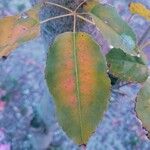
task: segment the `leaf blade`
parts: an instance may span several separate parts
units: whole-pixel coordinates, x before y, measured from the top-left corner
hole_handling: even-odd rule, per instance
[[[129,26],[119,15],[116,10],[112,6],[104,4],[101,4],[95,1],[91,0],[89,0],[88,2],[87,0],[85,7],[84,7],[86,11],[88,11],[94,21],[102,34],[106,39],[110,45],[114,46],[114,47],[123,49],[125,52],[130,53],[136,54],[134,50],[136,45],[136,36],[132,30]]]
[[[0,57],[7,56],[15,49],[21,44],[30,40],[36,37],[40,32],[40,27],[38,14],[41,6],[40,4],[35,6],[34,7],[26,12],[24,17],[21,17],[21,15],[11,16],[6,17],[0,20],[0,30],[1,34],[0,39]]]
[[[150,78],[148,78],[147,81],[146,81],[138,94],[137,99],[136,108],[135,108],[136,110],[137,116],[142,122],[143,127],[147,129],[146,130],[150,131]]]
[[[147,79],[148,75],[148,69],[145,63],[142,58],[140,58],[136,56],[132,56],[128,54],[127,54],[120,49],[117,49],[113,48],[107,55],[106,57],[109,68],[111,73],[115,76],[121,79],[122,80],[130,81],[135,82],[143,82]]]
[[[47,63],[46,68],[46,79],[49,89],[53,96],[57,107],[57,111],[59,122],[68,135],[74,139],[78,144],[86,143],[89,137],[95,129],[98,123],[102,118],[104,112],[107,106],[107,101],[109,97],[110,82],[108,77],[106,73],[106,63],[104,58],[99,51],[99,46],[93,41],[91,37],[84,33],[74,33],[69,32],[62,34],[57,38],[52,47],[49,51]],[[76,48],[76,61],[73,53]],[[75,35],[75,49],[72,47],[74,47],[74,37]],[[78,75],[76,72],[76,65],[78,68]],[[101,86],[104,85],[104,87]],[[81,115],[81,117],[78,116]]]

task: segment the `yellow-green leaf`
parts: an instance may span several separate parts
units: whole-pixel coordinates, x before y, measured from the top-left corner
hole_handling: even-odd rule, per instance
[[[150,133],[150,78],[148,78],[146,82],[144,84],[142,88],[138,94],[137,98],[136,109],[137,114],[138,118],[142,121],[143,127],[145,127]]]
[[[21,44],[34,38],[38,35],[40,31],[40,27],[38,14],[41,6],[40,5],[36,5],[36,6],[28,11],[23,15],[9,16],[2,19],[0,19],[0,57],[7,56],[15,49]]]
[[[147,20],[150,20],[150,9],[146,8],[143,4],[139,3],[131,2],[129,6],[129,9],[132,14],[137,14],[143,17]]]
[[[107,75],[106,65],[106,61],[103,56],[98,45],[88,34],[80,32],[74,33],[68,32],[62,34],[57,37],[53,45],[49,50],[47,59],[46,72],[46,79],[50,92],[53,96],[56,104],[57,114],[59,122],[63,129],[67,134],[70,137],[78,144],[86,144],[88,139],[95,130],[100,120],[102,120],[103,114],[107,107],[108,100],[110,95],[110,81]]]
[[[109,44],[116,48],[120,48],[123,50],[128,53],[136,54],[136,52],[134,51],[136,44],[136,36],[129,25],[120,17],[116,10],[112,6],[105,4],[101,4],[96,1],[92,0],[89,0],[85,3],[84,8],[91,16],[96,25],[100,30],[100,31]]]

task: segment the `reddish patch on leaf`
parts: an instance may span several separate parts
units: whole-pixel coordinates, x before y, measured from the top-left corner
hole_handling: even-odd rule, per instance
[[[28,31],[28,28],[23,25],[20,25],[15,28],[14,29],[12,33],[13,33],[13,34],[11,38],[12,41],[9,41],[12,43],[17,41],[18,39],[19,38]]]
[[[63,83],[63,87],[65,87],[65,91],[69,93],[69,92],[73,92],[75,84],[74,81],[73,77],[68,77],[70,78],[65,79]]]
[[[77,101],[76,96],[71,96],[70,101],[71,106],[75,107],[76,105],[77,107]]]

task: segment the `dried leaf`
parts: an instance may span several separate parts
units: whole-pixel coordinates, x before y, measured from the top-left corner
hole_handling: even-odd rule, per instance
[[[34,38],[38,35],[40,31],[40,27],[38,14],[41,6],[39,5],[36,6],[25,13],[21,15],[11,16],[6,17],[0,20],[0,34],[1,32],[0,39],[0,57],[7,56],[15,49],[21,44]]]
[[[104,111],[106,110],[108,101],[110,94],[110,81],[107,75],[106,68],[106,61],[100,51],[100,47],[93,40],[88,34],[80,32],[76,33],[68,32],[62,34],[58,36],[53,45],[49,50],[47,61],[46,70],[46,79],[48,87],[54,98],[56,104],[58,119],[60,124],[67,135],[73,139],[79,144],[86,144],[88,139],[95,130],[98,124],[102,119]]]
[[[129,6],[129,9],[132,14],[137,14],[143,17],[148,20],[150,20],[150,9],[146,8],[143,4],[139,3],[131,2]]]

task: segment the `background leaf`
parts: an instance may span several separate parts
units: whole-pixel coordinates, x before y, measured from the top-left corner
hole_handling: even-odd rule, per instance
[[[133,14],[137,14],[145,18],[145,19],[150,20],[150,9],[146,8],[143,4],[139,3],[131,2],[129,8],[130,12]]]
[[[102,120],[103,114],[106,109],[108,100],[110,93],[110,81],[107,75],[106,70],[106,62],[101,52],[100,53],[100,48],[92,39],[88,34],[80,32],[78,33],[67,32],[62,34],[58,36],[53,45],[49,50],[47,61],[46,70],[46,79],[48,87],[54,98],[57,108],[57,113],[60,124],[69,137],[73,139],[79,144],[87,143],[88,139],[95,130],[100,120]]]
[[[36,5],[36,6],[25,13],[21,15],[11,16],[6,17],[0,20],[0,34],[1,32],[0,39],[0,57],[7,56],[11,53],[10,52],[16,48],[21,44],[34,38],[38,35],[40,31],[40,27],[38,14],[41,6],[40,5]]]
[[[100,4],[97,2],[92,0],[88,0],[90,1],[87,1],[85,7],[84,5],[85,10],[89,12],[97,26],[100,30],[102,34],[106,39],[110,45],[114,46],[114,47],[123,49],[126,52],[135,54],[135,51],[134,51],[136,43],[136,37],[134,33],[131,28],[119,15],[115,9],[115,8],[109,5],[105,4]]]
[[[142,121],[143,127],[145,127],[150,133],[150,78],[148,78],[146,82],[144,84],[138,95],[137,100],[136,106],[136,110],[138,118]]]
[[[108,65],[111,73],[115,76],[121,79],[121,80],[125,80],[135,82],[143,82],[147,79],[148,75],[148,69],[146,65],[145,66],[145,61],[141,58],[136,56],[132,56],[128,54],[127,54],[120,49],[116,49],[114,48],[106,55]]]

